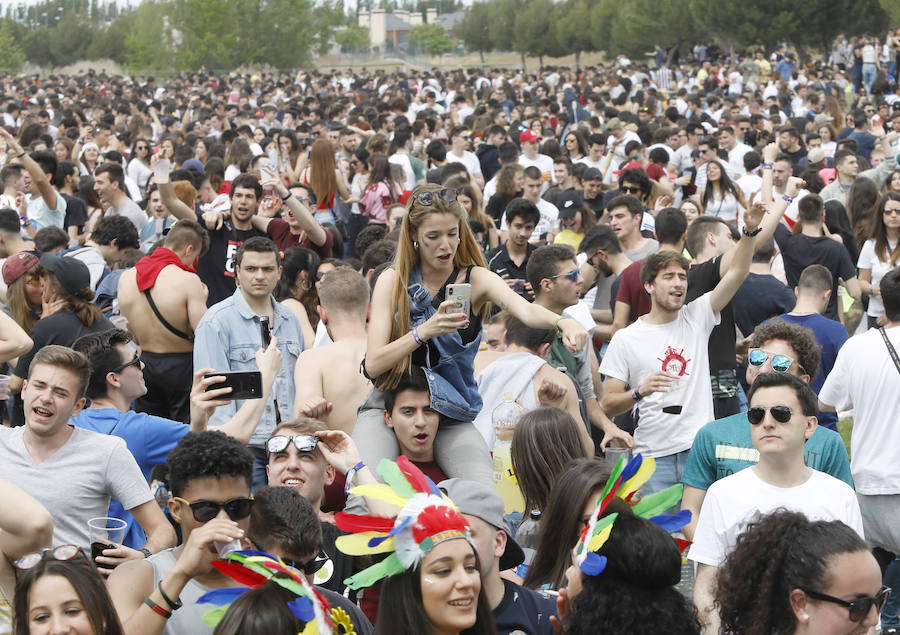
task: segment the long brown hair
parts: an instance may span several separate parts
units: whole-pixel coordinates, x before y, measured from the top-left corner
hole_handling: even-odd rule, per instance
[[[337,189],[336,166],[334,158],[335,151],[333,145],[326,139],[318,139],[312,145],[309,156],[309,182],[316,196],[316,200],[322,205],[333,200]]]
[[[500,170],[498,174],[497,193],[511,198],[516,196],[519,190],[515,186],[515,176],[519,173],[525,170],[520,164],[514,164],[512,165],[504,165]]]
[[[873,220],[873,237],[875,241],[875,253],[877,258],[882,262],[890,262],[892,267],[897,265],[900,260],[900,249],[890,249],[888,242],[887,230],[884,221],[884,210],[888,201],[896,201],[900,202],[900,193],[896,192],[887,192],[882,196],[878,202],[875,216]]]
[[[46,279],[46,283],[50,284],[57,295],[66,301],[66,308],[73,312],[82,324],[86,326],[91,326],[103,317],[99,308],[92,302],[94,294],[89,287],[85,287],[79,290],[74,294],[65,289],[55,275],[47,271]]]
[[[30,333],[34,325],[39,318],[39,314],[30,307],[27,299],[25,287],[29,278],[39,275],[42,271],[40,264],[36,261],[28,270],[14,281],[8,285],[7,296],[7,302],[11,316],[15,322],[21,326],[26,333]]]
[[[393,322],[390,341],[395,341],[410,331],[410,301],[407,287],[413,270],[421,265],[418,250],[414,245],[413,232],[429,215],[441,213],[454,215],[458,221],[460,241],[453,258],[453,267],[461,269],[471,265],[485,267],[485,262],[480,248],[468,225],[466,211],[458,201],[446,202],[437,194],[443,189],[441,185],[428,184],[415,187],[407,203],[407,213],[402,220],[394,264],[394,268],[397,275],[394,288],[392,305],[396,311],[396,316]],[[410,366],[410,356],[408,356],[388,372],[376,378],[375,385],[382,390],[395,388],[402,376]],[[428,206],[423,205],[417,201],[417,195],[425,192],[433,192],[435,196],[432,204]],[[487,311],[487,304],[480,311],[480,317],[484,317]]]

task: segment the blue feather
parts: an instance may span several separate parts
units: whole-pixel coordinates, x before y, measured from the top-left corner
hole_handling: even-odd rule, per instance
[[[380,544],[384,541],[400,532],[400,531],[413,522],[413,517],[408,517],[397,526],[395,526],[387,535],[372,538],[368,543],[368,547],[374,547]]]
[[[298,597],[288,603],[288,606],[294,616],[304,623],[315,619],[315,614],[312,601],[309,597]]]
[[[423,474],[429,486],[431,493],[439,497],[443,496],[442,492],[438,489],[435,483],[428,476]]]
[[[674,532],[680,530],[690,522],[691,518],[691,514],[690,510],[682,510],[677,513],[669,515],[661,515],[650,518],[649,520],[663,529],[668,532]]]
[[[637,473],[642,464],[642,456],[639,452],[627,464],[620,475],[621,483],[625,483]]]
[[[246,592],[250,590],[249,587],[224,587],[207,592],[197,599],[197,603],[204,604],[213,604],[219,606],[229,604]]]
[[[601,556],[593,552],[589,552],[586,556],[584,560],[580,565],[580,569],[587,575],[594,576],[598,575],[603,572],[606,566],[607,560],[606,556]]]

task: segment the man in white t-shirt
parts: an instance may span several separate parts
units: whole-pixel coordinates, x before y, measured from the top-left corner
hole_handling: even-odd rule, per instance
[[[900,346],[900,268],[895,268],[884,275],[879,285],[887,322],[882,329],[872,329],[852,337],[841,347],[833,367],[819,393],[819,408],[826,411],[854,409],[854,423],[851,436],[851,469],[863,518],[867,540],[872,544],[894,553],[900,552],[900,454],[900,428],[895,419],[900,409],[900,367],[885,338],[895,352]]]
[[[554,237],[558,230],[558,223],[559,211],[557,207],[548,201],[541,198],[541,190],[543,186],[543,182],[539,169],[533,166],[524,169],[524,180],[523,197],[535,205],[540,213],[540,221],[536,225],[529,241],[533,243],[552,243]],[[500,226],[501,232],[508,232],[508,227],[505,213]]]
[[[451,148],[447,150],[446,162],[449,163],[457,162],[463,164],[466,168],[470,175],[476,182],[479,188],[484,189],[484,179],[482,174],[480,162],[474,153],[470,152],[468,148],[471,142],[471,132],[463,126],[455,126],[450,133],[450,138]]]
[[[542,192],[548,188],[552,178],[553,168],[553,161],[549,156],[538,153],[540,138],[536,133],[529,129],[520,133],[519,141],[522,152],[518,159],[518,163],[524,167],[535,166],[540,170],[543,183]]]
[[[759,205],[747,211],[743,235],[734,253],[731,266],[713,290],[686,305],[688,272],[690,264],[680,253],[666,250],[647,256],[641,268],[641,283],[651,299],[651,311],[627,327],[616,332],[600,365],[600,373],[606,376],[602,406],[608,416],[619,415],[638,405],[639,421],[634,437],[635,451],[656,459],[657,470],[643,488],[645,495],[679,483],[694,436],[706,422],[715,418],[709,376],[708,339],[715,325],[719,323],[719,313],[729,302],[749,272],[754,240],[765,212]]]
[[[743,156],[753,148],[739,141],[738,140],[733,127],[729,125],[720,127],[718,137],[720,147],[724,149],[728,152],[728,164],[733,174],[744,174],[745,170],[743,162]]]
[[[788,373],[765,373],[758,376],[748,394],[750,407],[746,413],[751,425],[752,443],[759,453],[759,463],[711,484],[703,502],[689,555],[698,565],[693,597],[704,632],[719,633],[719,620],[714,605],[715,580],[718,568],[733,549],[742,530],[761,515],[780,509],[802,512],[812,520],[839,520],[851,527],[863,538],[863,522],[853,489],[843,481],[806,466],[804,458],[805,444],[817,427],[817,402],[815,394],[806,382]]]
[[[600,170],[605,149],[606,138],[601,134],[597,133],[593,133],[588,138],[588,154],[574,162],[576,163],[583,163],[589,168],[593,167]]]

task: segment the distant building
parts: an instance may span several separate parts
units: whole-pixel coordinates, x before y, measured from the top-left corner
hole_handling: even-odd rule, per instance
[[[427,8],[425,14],[425,20],[420,12],[414,12],[398,9],[393,12],[387,12],[383,9],[373,9],[367,12],[360,12],[358,18],[358,25],[369,30],[370,40],[370,47],[382,51],[390,49],[406,49],[409,39],[409,33],[412,27],[425,23],[432,24],[436,23],[444,26],[452,37],[453,28],[462,20],[464,15],[462,11],[439,15],[436,8]]]

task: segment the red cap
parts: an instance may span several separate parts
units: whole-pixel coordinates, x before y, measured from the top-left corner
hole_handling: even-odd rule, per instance
[[[519,140],[520,144],[524,142],[539,142],[540,138],[535,132],[530,129],[528,129],[520,133]]]

